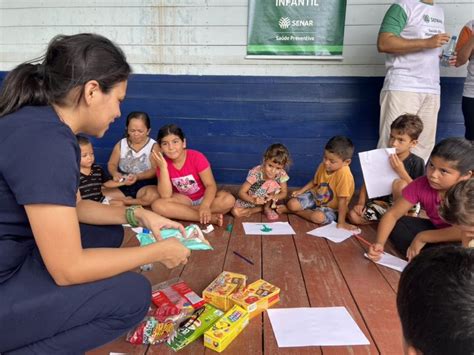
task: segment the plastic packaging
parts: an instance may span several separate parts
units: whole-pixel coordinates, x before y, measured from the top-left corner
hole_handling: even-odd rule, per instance
[[[136,238],[137,238],[140,244],[140,246],[143,246],[156,242],[156,240],[149,230],[143,227],[142,232],[136,234]],[[143,265],[139,268],[143,271],[149,271],[153,269],[153,265],[154,264],[151,263]]]

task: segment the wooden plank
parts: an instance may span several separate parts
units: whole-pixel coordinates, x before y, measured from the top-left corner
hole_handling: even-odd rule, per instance
[[[193,251],[187,263],[179,276],[187,283],[190,288],[198,294],[202,296],[202,291],[222,270],[227,249],[229,234],[224,228],[216,228],[214,232],[205,235],[214,249],[213,251]],[[201,337],[180,351],[180,354],[203,354],[205,350]],[[176,353],[164,344],[154,346],[150,346],[147,354],[172,354]],[[224,221],[225,226],[232,220],[231,216],[226,215]]]
[[[395,270],[376,264],[377,267],[390,285],[396,294],[398,289],[398,285],[401,273]],[[378,224],[369,224],[371,225],[359,226],[362,232],[362,236],[368,241],[373,243],[376,239],[376,232]],[[385,251],[399,257],[403,257],[394,248],[389,241],[388,241],[385,247]],[[367,252],[368,246],[358,240],[359,245],[364,249],[364,252]]]
[[[258,237],[246,236],[243,229],[242,222],[257,222],[261,221],[261,214],[255,214],[247,218],[238,218],[233,220],[233,227],[226,258],[224,266],[224,270],[243,274],[248,276],[248,284],[261,278],[262,263],[261,252],[261,239]],[[251,320],[248,326],[243,331],[229,346],[225,351],[225,354],[233,354],[240,355],[244,353],[255,355],[263,354],[262,335],[262,316],[257,316]],[[236,251],[253,262],[253,265],[243,260],[232,252]],[[216,353],[208,348],[205,355],[211,355]]]
[[[328,245],[329,241],[306,234],[307,231],[314,229],[316,225],[301,218],[295,215],[289,215],[290,223],[297,232],[295,239],[298,255],[302,270],[311,307],[329,307],[344,306],[370,342],[369,346],[323,347],[324,354],[376,354],[377,350],[369,330],[365,323],[345,281],[344,276],[341,272]]]
[[[262,236],[263,279],[280,288],[280,302],[273,307],[278,308],[310,307],[305,287],[305,281],[302,274],[294,241],[292,235],[284,235],[282,236]],[[291,348],[279,348],[276,341],[268,314],[264,311],[264,348],[265,354],[321,354],[321,349],[317,347]],[[287,215],[282,215],[279,221],[288,221]]]
[[[391,286],[385,279],[378,268],[376,264],[363,257],[363,250],[358,242],[353,237],[340,244],[330,243],[329,246],[344,277],[352,295],[357,305],[377,347],[381,353],[403,353],[402,334],[401,327],[396,307],[395,293]]]

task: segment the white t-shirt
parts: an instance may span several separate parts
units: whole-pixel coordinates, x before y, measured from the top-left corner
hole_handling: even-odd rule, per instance
[[[150,138],[144,147],[140,151],[135,151],[129,146],[127,138],[123,138],[120,142],[120,151],[119,168],[122,172],[130,174],[138,174],[147,170],[151,168],[150,157],[151,152],[153,145],[157,143],[154,139]]]
[[[434,49],[426,49],[415,52],[404,54],[387,54],[386,61],[387,72],[385,78],[384,85],[382,90],[403,91],[438,94],[440,93],[439,62],[439,56],[442,52],[442,48],[436,48]],[[389,32],[406,39],[425,39],[441,33],[445,33],[444,22],[444,14],[442,9],[438,6],[423,3],[417,0],[397,0],[390,8],[387,12],[381,26],[380,32]]]

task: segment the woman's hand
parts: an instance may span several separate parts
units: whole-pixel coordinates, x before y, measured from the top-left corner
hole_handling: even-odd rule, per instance
[[[142,208],[138,208],[134,210],[135,216],[137,218],[140,225],[152,231],[157,240],[161,240],[160,233],[161,229],[166,228],[171,228],[178,229],[182,235],[186,235],[185,230],[182,224],[161,216],[154,212]]]
[[[212,216],[210,207],[206,205],[201,204],[199,208],[199,212],[200,222],[202,224],[206,224],[210,223],[211,219]]]
[[[183,245],[177,238],[169,238],[165,240],[160,240],[152,245],[159,247],[161,256],[159,262],[169,269],[171,269],[180,265],[185,265],[190,255],[190,250]]]
[[[373,261],[378,261],[380,260],[383,253],[384,248],[382,244],[378,243],[373,243],[375,244],[371,244],[367,253],[368,258]]]
[[[123,182],[123,180],[121,181],[122,178],[126,177],[126,175],[122,175],[121,173],[117,172],[112,175],[113,180],[116,182]]]
[[[128,174],[128,176],[122,176],[126,179],[123,182],[124,185],[129,186],[130,186],[136,183],[138,179],[136,174]]]

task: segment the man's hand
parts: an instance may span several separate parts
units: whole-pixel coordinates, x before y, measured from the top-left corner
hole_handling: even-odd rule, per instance
[[[430,49],[434,48],[438,48],[443,46],[447,43],[448,43],[450,39],[450,35],[445,33],[441,33],[433,36],[429,38],[425,39],[426,44],[426,48],[430,48]]]

